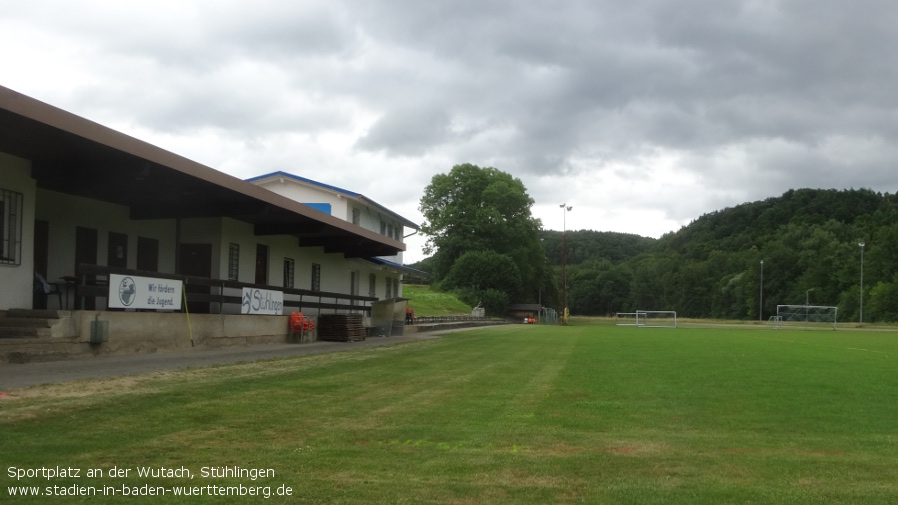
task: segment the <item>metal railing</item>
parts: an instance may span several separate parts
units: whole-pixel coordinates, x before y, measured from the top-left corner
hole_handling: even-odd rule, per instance
[[[453,315],[451,316],[433,316],[415,317],[413,321],[409,324],[435,323],[444,322],[476,321],[482,321],[489,320],[492,318],[485,317],[466,315]]]
[[[374,297],[332,292],[316,291],[183,275],[171,274],[104,266],[82,264],[77,267],[76,274],[71,283],[70,288],[74,288],[74,304],[76,309],[84,309],[88,300],[108,299],[108,280],[110,274],[130,275],[165,279],[182,280],[188,307],[191,312],[222,314],[226,305],[239,307],[236,312],[227,310],[227,313],[240,313],[239,308],[242,303],[242,291],[243,287],[280,291],[284,293],[285,314],[290,309],[302,310],[313,309],[320,315],[323,311],[334,312],[363,313],[370,315],[371,308],[370,303],[379,299]],[[194,310],[194,306],[203,309],[207,305],[211,309],[216,303],[218,310]]]

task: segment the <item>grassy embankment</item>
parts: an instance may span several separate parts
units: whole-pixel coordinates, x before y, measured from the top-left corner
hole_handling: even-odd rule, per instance
[[[472,308],[462,302],[453,294],[433,291],[429,285],[416,285],[408,284],[403,286],[403,296],[410,299],[409,304],[418,317],[462,315],[467,315],[471,313]]]

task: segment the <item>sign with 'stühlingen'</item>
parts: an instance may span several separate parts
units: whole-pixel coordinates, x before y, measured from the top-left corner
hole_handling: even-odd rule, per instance
[[[241,314],[283,315],[283,292],[279,291],[267,290],[255,288],[248,288],[244,287],[242,293],[242,301]]]

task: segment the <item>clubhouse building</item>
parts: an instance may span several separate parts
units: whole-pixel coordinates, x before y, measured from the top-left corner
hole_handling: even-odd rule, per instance
[[[287,315],[296,310],[313,317],[328,314],[356,314],[369,317],[373,303],[402,297],[402,276],[423,274],[402,265],[405,235],[416,233],[418,225],[360,194],[284,172],[274,172],[244,181],[0,86],[0,323],[0,343],[38,344],[49,339],[106,353],[128,348],[146,351],[195,345],[234,345],[247,342],[282,341],[288,336]],[[13,322],[38,315],[47,331],[24,331],[30,324]]]

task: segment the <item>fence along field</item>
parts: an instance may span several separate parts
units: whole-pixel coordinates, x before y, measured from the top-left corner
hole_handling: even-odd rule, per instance
[[[5,467],[68,466],[90,468],[149,466],[186,467],[195,473],[205,465],[272,469],[275,475],[251,484],[291,487],[298,503],[689,503],[894,503],[898,499],[895,420],[898,416],[898,346],[893,332],[692,328],[642,328],[573,322],[570,327],[519,325],[457,333],[412,344],[137,377],[10,391],[0,402],[0,453]],[[147,482],[131,477],[117,484],[188,485],[197,483],[176,479]],[[222,486],[251,485],[239,479],[215,480]],[[15,503],[54,503],[46,498],[18,498]],[[97,498],[67,497],[63,503],[90,503]],[[233,503],[233,498],[208,497],[203,503]],[[45,481],[25,479],[16,485],[46,486]],[[153,503],[175,503],[156,496]]]

